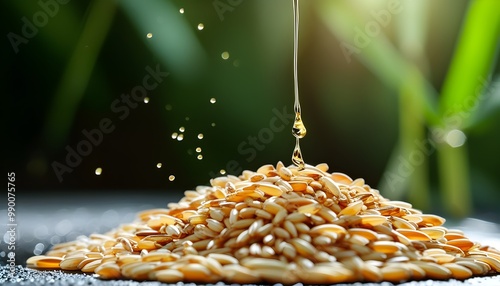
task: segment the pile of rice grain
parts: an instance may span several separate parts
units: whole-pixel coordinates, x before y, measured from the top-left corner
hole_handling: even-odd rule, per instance
[[[167,209],[153,209],[139,213],[137,221],[122,226],[106,234],[95,234],[74,241],[56,245],[44,256],[35,256],[27,260],[28,267],[39,269],[77,270],[97,274],[104,279],[156,280],[171,283],[182,281],[205,283],[224,281],[228,283],[284,283],[328,284],[342,282],[369,281],[373,282],[386,281],[396,282],[426,279],[461,279],[500,272],[500,251],[471,241],[460,231],[443,227],[444,219],[435,215],[423,214],[405,202],[388,200],[366,184],[363,179],[353,180],[343,173],[327,173],[328,165],[307,166],[304,170],[284,166],[280,161],[276,166],[264,165],[255,172],[246,170],[238,177],[230,175],[211,179],[211,186],[198,186],[195,191],[186,191],[180,202],[169,204]]]

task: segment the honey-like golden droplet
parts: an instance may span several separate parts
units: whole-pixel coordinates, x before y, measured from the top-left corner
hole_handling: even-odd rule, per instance
[[[295,118],[294,123],[292,129],[292,133],[295,137],[300,139],[301,138],[305,137],[307,131],[303,122],[301,118],[301,116],[300,112],[296,112],[295,114]]]

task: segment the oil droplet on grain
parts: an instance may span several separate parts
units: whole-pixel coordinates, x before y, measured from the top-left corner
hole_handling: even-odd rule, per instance
[[[175,132],[174,133],[173,132],[171,136],[172,138],[173,139],[177,139],[178,135],[179,134]]]
[[[97,169],[96,167],[95,174],[98,176],[102,174],[102,168],[98,167]]]
[[[174,175],[170,175],[168,179],[170,180],[168,181],[174,181],[175,180],[175,176]]]
[[[185,131],[185,127],[181,126],[179,129],[180,132],[184,132]]]
[[[152,38],[153,34],[151,33],[147,33],[146,37],[147,35],[147,38]]]
[[[197,137],[197,138],[201,140],[202,138],[203,140],[204,136],[202,133],[199,133]]]
[[[183,134],[179,134],[177,137],[177,138],[178,141],[182,141],[184,139],[184,135]]]
[[[156,167],[159,168],[163,167],[162,166],[162,163],[157,163]]]
[[[184,8],[180,8],[179,11],[181,14],[184,14]]]
[[[202,160],[203,159],[203,155],[199,154],[197,157],[198,160]]]
[[[223,169],[221,169],[220,172],[220,174],[224,175],[225,173],[226,175],[226,171]]]
[[[221,54],[222,59],[225,60],[229,59],[229,52],[225,51]]]
[[[199,29],[197,30],[203,30],[204,28],[204,24],[203,23],[199,23],[197,28]]]
[[[145,97],[144,99],[144,103],[147,103],[145,104],[149,103],[149,99],[150,101],[149,97]]]
[[[200,153],[202,151],[201,147],[197,147],[196,150],[197,153]]]
[[[216,98],[211,98],[210,101],[210,103],[214,104],[215,102],[216,104]]]
[[[305,167],[305,163],[303,159],[300,147],[299,140],[301,139],[297,138],[296,139],[296,143],[292,156],[292,163],[297,166],[300,170],[303,170]]]

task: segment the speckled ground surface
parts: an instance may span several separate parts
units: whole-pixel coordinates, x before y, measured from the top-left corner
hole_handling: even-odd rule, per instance
[[[142,282],[119,280],[121,281],[103,281],[92,275],[54,271],[40,271],[24,268],[25,262],[27,258],[36,254],[42,254],[54,244],[67,241],[73,240],[80,235],[88,235],[92,233],[103,233],[123,223],[133,222],[137,212],[153,208],[166,207],[167,202],[177,202],[180,198],[180,194],[170,194],[166,192],[126,194],[121,195],[115,191],[101,193],[98,200],[93,196],[89,196],[84,193],[74,193],[69,196],[55,196],[50,198],[18,195],[16,203],[16,247],[15,254],[17,266],[13,274],[7,266],[0,266],[0,285],[133,285],[167,285],[157,282],[146,281]],[[482,244],[500,248],[500,225],[483,220],[473,219],[468,219],[458,222],[449,222],[445,226],[462,229],[469,238]],[[413,286],[454,285],[483,285],[500,286],[500,275],[487,277],[477,277],[462,281],[453,280],[447,281],[423,281],[402,283],[398,285]],[[5,265],[10,251],[7,248],[8,235],[6,223],[1,223],[0,228],[0,233],[3,237],[0,247],[0,265]],[[339,285],[380,285],[389,286],[394,284],[385,282],[380,284],[368,283],[338,284]],[[7,218],[7,210],[0,208],[0,218]],[[489,221],[498,221],[496,216],[486,216]],[[178,285],[195,285],[178,283]]]

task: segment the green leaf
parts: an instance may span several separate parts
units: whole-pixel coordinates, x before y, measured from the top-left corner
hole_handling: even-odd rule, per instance
[[[448,126],[451,128],[462,128],[470,117],[482,95],[484,86],[484,81],[489,78],[491,71],[494,66],[495,58],[499,46],[500,32],[500,1],[496,0],[476,0],[471,2],[450,68],[444,83],[440,103],[441,124],[446,125],[449,118],[454,117],[453,126]]]

